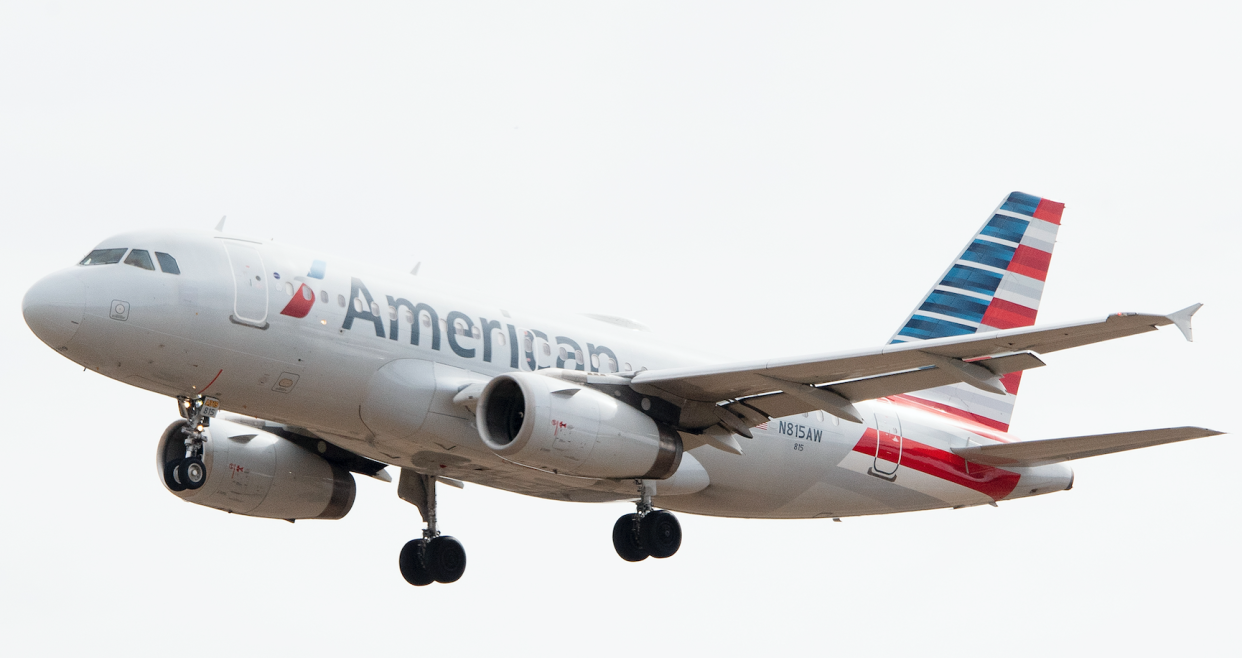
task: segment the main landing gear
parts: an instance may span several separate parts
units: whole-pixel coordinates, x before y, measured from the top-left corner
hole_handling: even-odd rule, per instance
[[[621,516],[614,525],[612,536],[615,550],[622,559],[631,562],[642,561],[648,557],[666,558],[675,554],[680,547],[682,535],[679,522],[673,514],[664,510],[653,510],[651,503],[651,494],[641,479],[636,481],[640,497],[637,506],[637,512]]]
[[[415,505],[427,525],[422,538],[409,541],[400,552],[399,565],[402,576],[412,585],[423,586],[436,582],[447,584],[457,581],[464,573],[466,566],[466,556],[462,543],[450,536],[440,535],[437,525],[435,487],[437,477],[420,474],[409,469],[402,469],[398,489],[399,497]]]
[[[192,490],[200,488],[204,484],[207,474],[206,467],[202,458],[203,444],[206,439],[204,431],[210,424],[210,419],[215,417],[219,408],[219,401],[215,398],[199,396],[194,398],[179,396],[178,407],[181,417],[188,421],[181,431],[185,434],[185,457],[167,462],[164,469],[164,480],[169,489],[175,492],[188,489]]]

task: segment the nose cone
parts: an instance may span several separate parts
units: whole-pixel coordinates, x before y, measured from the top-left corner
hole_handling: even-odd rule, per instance
[[[83,319],[85,299],[85,286],[74,272],[57,272],[42,279],[29,289],[23,299],[22,310],[26,323],[37,337],[51,347],[58,350],[66,347],[77,331]]]

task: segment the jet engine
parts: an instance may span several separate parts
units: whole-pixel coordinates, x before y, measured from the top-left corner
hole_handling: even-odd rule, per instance
[[[672,429],[659,424],[640,411],[595,389],[531,372],[518,372],[497,376],[486,385],[479,399],[477,410],[478,427],[483,443],[497,454],[513,462],[566,475],[614,479],[663,479],[672,476],[680,464],[683,448],[679,435]]]
[[[257,517],[283,519],[341,519],[351,510],[356,494],[356,484],[349,471],[283,438],[259,429],[217,418],[205,430],[208,439],[203,442],[202,463],[207,474],[200,487],[191,489],[170,484],[169,466],[185,457],[185,420],[176,421],[164,431],[157,448],[157,468],[166,487],[183,500],[233,513]]]

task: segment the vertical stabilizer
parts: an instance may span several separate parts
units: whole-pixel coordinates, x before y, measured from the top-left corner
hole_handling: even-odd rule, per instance
[[[1014,191],[1001,204],[906,320],[890,342],[899,343],[1030,326],[1035,322],[1064,204]],[[910,402],[932,407],[1004,431],[1008,429],[1021,375],[1018,371],[1002,377],[1006,395],[989,393],[967,384],[938,387],[899,397]]]

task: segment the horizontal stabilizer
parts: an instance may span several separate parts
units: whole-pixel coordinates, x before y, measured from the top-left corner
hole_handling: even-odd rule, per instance
[[[1218,435],[1223,432],[1197,427],[1172,428],[1050,439],[954,448],[953,452],[972,463],[993,466],[1034,466],[1072,460],[1192,439]]]

